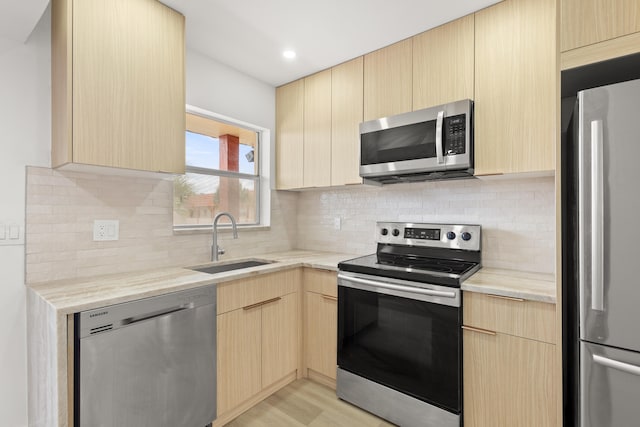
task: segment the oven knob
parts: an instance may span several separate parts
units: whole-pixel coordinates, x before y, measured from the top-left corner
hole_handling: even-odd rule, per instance
[[[397,229],[393,229],[392,233],[394,237],[395,236],[398,236],[400,233],[401,232]]]
[[[461,235],[462,240],[467,241],[469,241],[472,237],[472,235],[468,232],[463,232]]]
[[[388,235],[388,229],[386,228],[382,228],[381,231],[381,235],[385,236]]]
[[[456,238],[456,236],[455,232],[451,231],[449,231],[448,233],[447,231],[446,237],[450,240],[452,240]]]

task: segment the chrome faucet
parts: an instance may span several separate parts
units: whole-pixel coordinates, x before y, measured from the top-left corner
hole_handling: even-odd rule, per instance
[[[213,240],[211,250],[211,261],[218,261],[218,255],[224,255],[225,251],[217,245],[217,227],[219,219],[223,216],[227,216],[231,221],[233,233],[233,238],[236,239],[238,238],[237,227],[236,222],[234,218],[230,213],[226,212],[220,212],[214,217],[212,229],[213,233]]]

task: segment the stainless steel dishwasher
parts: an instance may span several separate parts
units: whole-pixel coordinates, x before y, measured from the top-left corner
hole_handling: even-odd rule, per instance
[[[75,314],[74,379],[74,417],[77,427],[203,427],[210,424],[216,417],[216,291],[215,284],[197,288],[81,312]]]

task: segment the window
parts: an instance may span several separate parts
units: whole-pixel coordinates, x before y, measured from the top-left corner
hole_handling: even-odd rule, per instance
[[[256,128],[252,129],[220,119],[198,109],[188,108],[186,115],[185,157],[186,161],[185,175],[174,178],[174,225],[175,229],[188,228],[210,228],[216,214],[223,212],[231,213],[239,225],[257,225],[261,224],[260,209],[261,191],[260,160],[260,143],[262,132]]]

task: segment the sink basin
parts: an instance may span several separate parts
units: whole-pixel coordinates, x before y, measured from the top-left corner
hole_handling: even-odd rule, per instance
[[[212,274],[254,267],[268,264],[273,262],[272,261],[256,260],[242,260],[244,261],[233,262],[225,264],[219,264],[203,267],[199,267],[189,268],[192,270]]]

